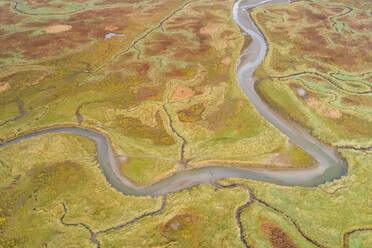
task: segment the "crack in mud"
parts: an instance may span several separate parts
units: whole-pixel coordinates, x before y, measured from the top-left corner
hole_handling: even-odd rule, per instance
[[[168,118],[169,122],[169,126],[171,129],[176,135],[178,137],[182,140],[181,148],[180,153],[180,162],[184,164],[184,166],[186,165],[184,159],[184,150],[187,143],[186,139],[177,131],[175,129],[173,125],[173,122],[169,113],[166,107],[165,108],[165,104],[162,105],[164,111]]]
[[[350,235],[356,232],[368,231],[372,231],[372,227],[367,227],[365,228],[361,228],[355,229],[345,233],[343,236],[343,248],[347,248],[349,244],[348,245],[348,240]]]
[[[140,60],[141,54],[142,54],[142,50],[138,48],[135,46],[133,46],[133,50],[134,48],[137,52],[137,55],[136,59],[139,60]]]
[[[337,188],[331,192],[326,191],[326,190],[321,187],[318,187],[322,192],[329,195],[333,195],[339,191],[345,189],[349,187],[347,186],[344,186]]]
[[[147,31],[141,36],[133,41],[129,47],[123,51],[115,55],[105,63],[104,63],[93,71],[97,72],[104,68],[105,66],[114,61],[119,57],[124,54],[128,52],[132,48],[136,49],[136,45],[147,37],[156,30],[160,28],[163,32],[163,24],[171,18],[176,14],[182,10],[187,6],[193,2],[198,0],[192,0],[185,3],[181,6],[173,11],[167,16],[163,19],[154,27]],[[138,59],[138,54],[137,57]]]
[[[14,101],[17,103],[19,112],[16,116],[4,121],[5,122],[0,123],[0,127],[10,122],[13,122],[18,120],[22,118],[26,113],[25,109],[24,108],[23,101],[20,99],[18,98]]]
[[[106,232],[116,230],[116,231],[121,229],[129,225],[133,224],[138,221],[146,217],[152,216],[156,216],[161,214],[165,208],[166,206],[166,199],[167,199],[166,195],[163,195],[163,199],[161,207],[157,210],[150,212],[146,212],[139,216],[134,218],[131,220],[120,225],[108,228],[104,230],[96,232],[95,235],[98,236],[98,235],[106,233]]]
[[[2,160],[0,160],[0,164],[3,165],[1,166],[7,169],[10,169],[10,167],[5,164]]]
[[[235,217],[239,230],[240,239],[246,248],[251,248],[251,247],[244,236],[244,229],[242,224],[241,217],[242,212],[254,202],[255,198],[255,197],[250,188],[245,185],[241,184],[237,184],[223,185],[218,183],[214,183],[214,185],[216,189],[221,188],[241,188],[247,191],[249,195],[250,199],[245,203],[244,204],[239,206],[235,212]]]
[[[308,236],[307,236],[294,219],[282,211],[277,208],[272,206],[266,202],[256,197],[252,191],[249,187],[243,184],[239,184],[235,183],[228,185],[223,185],[219,183],[216,182],[212,184],[214,185],[216,189],[223,188],[241,188],[245,190],[249,193],[250,197],[249,201],[242,205],[238,207],[235,213],[235,217],[240,231],[240,238],[243,243],[247,248],[251,247],[244,236],[244,231],[243,226],[241,220],[241,215],[244,210],[256,201],[261,204],[271,209],[277,213],[285,217],[293,224],[300,235],[308,241],[314,245],[320,248],[325,248],[325,246],[320,244],[319,243]],[[353,231],[349,233],[353,233]]]
[[[371,89],[369,91],[357,92],[345,89],[332,79],[328,78],[328,77],[321,74],[322,73],[314,72],[310,72],[304,71],[302,72],[294,73],[289,75],[283,76],[270,76],[262,78],[261,80],[268,79],[277,79],[281,80],[282,79],[286,79],[292,77],[306,75],[314,75],[319,77],[323,79],[328,82],[335,87],[340,90],[346,92],[350,94],[357,95],[362,95],[371,94],[372,92],[372,87],[363,84]]]
[[[255,198],[257,201],[258,202],[278,213],[283,216],[284,216],[294,225],[296,229],[300,234],[301,236],[314,245],[320,248],[324,248],[326,247],[322,245],[305,234],[303,231],[294,219],[282,211],[272,206],[266,202],[262,200],[255,197]]]
[[[349,149],[357,151],[367,152],[372,151],[372,146],[364,148],[358,148],[351,146],[335,146],[339,149]]]
[[[64,226],[71,227],[81,226],[88,230],[91,236],[90,240],[97,245],[98,248],[102,247],[101,246],[100,242],[96,239],[96,235],[95,234],[90,227],[86,224],[81,222],[77,223],[66,223],[64,220],[67,214],[67,208],[65,203],[64,202],[60,203],[62,204],[64,211],[63,215],[60,217],[60,221]]]
[[[336,19],[340,18],[341,17],[345,16],[352,12],[354,9],[348,6],[341,5],[344,9],[348,9],[345,12],[335,16],[330,17],[329,19],[333,28],[338,32],[340,32],[340,30],[336,27],[337,23],[342,23],[342,26],[345,27],[345,24],[342,22],[337,21]],[[339,5],[331,5],[333,6],[340,7]],[[329,6],[331,6],[330,4]]]
[[[80,112],[80,111],[83,107],[87,105],[97,103],[101,103],[105,101],[92,101],[90,102],[84,102],[79,105],[76,110],[75,113],[76,118],[79,126],[81,125],[84,120],[83,114],[82,116]]]
[[[123,228],[141,220],[146,217],[155,216],[160,215],[164,210],[166,206],[167,195],[163,195],[163,199],[162,204],[160,208],[154,211],[150,212],[146,212],[139,216],[134,218],[131,220],[120,225],[108,228],[101,231],[95,232],[90,231],[91,237],[91,239],[90,239],[93,243],[97,244],[97,247],[102,247],[98,239],[97,241],[97,236],[98,236],[107,232],[111,231],[115,231],[120,230]]]
[[[67,207],[65,203],[63,201],[61,204],[63,207],[64,212],[62,216],[60,218],[60,222],[65,226],[70,227],[74,227],[81,226],[88,230],[90,234],[90,241],[95,244],[98,248],[102,247],[102,246],[100,242],[96,237],[100,235],[110,231],[115,231],[120,230],[125,227],[135,223],[136,222],[141,220],[146,217],[160,215],[164,210],[166,206],[166,201],[167,197],[168,196],[164,195],[163,196],[162,204],[160,208],[154,211],[150,212],[146,212],[139,216],[132,219],[131,220],[120,225],[111,227],[101,231],[95,232],[86,224],[81,222],[75,223],[66,223],[64,220],[67,214]]]

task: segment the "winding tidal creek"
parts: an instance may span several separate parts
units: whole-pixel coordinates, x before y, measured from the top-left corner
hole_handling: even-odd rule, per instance
[[[233,7],[233,18],[244,32],[251,36],[252,41],[247,48],[241,54],[237,68],[237,78],[242,89],[260,114],[269,122],[279,130],[289,137],[291,141],[301,147],[318,161],[319,166],[313,168],[290,170],[250,169],[245,169],[211,165],[201,168],[183,170],[152,184],[144,186],[136,186],[119,173],[119,169],[111,143],[105,135],[96,130],[79,127],[58,127],[41,130],[1,144],[0,148],[37,136],[52,133],[69,133],[87,137],[95,142],[100,168],[109,183],[120,192],[130,195],[150,195],[155,196],[175,192],[199,184],[210,184],[217,180],[228,177],[244,178],[268,182],[280,185],[311,187],[339,178],[346,174],[346,163],[339,155],[336,149],[322,143],[310,135],[308,130],[295,123],[281,117],[277,114],[260,98],[255,89],[255,79],[253,75],[256,69],[265,57],[268,48],[265,38],[250,16],[249,10],[254,7],[265,4],[274,3],[288,3],[288,1],[280,0],[238,0]]]

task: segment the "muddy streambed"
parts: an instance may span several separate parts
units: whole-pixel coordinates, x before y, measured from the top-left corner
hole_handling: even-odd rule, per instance
[[[108,138],[96,130],[79,127],[62,127],[50,128],[29,134],[4,143],[0,147],[1,148],[33,137],[50,133],[69,133],[83,136],[93,140],[96,144],[99,165],[108,182],[116,189],[124,194],[135,195],[150,195],[154,196],[174,192],[199,184],[212,183],[216,180],[228,177],[244,178],[268,182],[280,185],[312,187],[345,175],[346,171],[346,164],[337,153],[336,149],[323,144],[309,134],[308,130],[279,116],[264,103],[255,90],[255,81],[253,74],[257,67],[263,60],[267,51],[266,40],[251,18],[249,12],[250,8],[264,4],[273,3],[285,3],[289,1],[279,0],[240,0],[233,5],[233,18],[243,31],[252,37],[252,41],[240,57],[237,69],[237,78],[242,89],[260,114],[275,127],[289,137],[291,141],[301,147],[319,162],[319,166],[313,168],[290,170],[250,169],[245,169],[211,165],[201,168],[183,170],[152,184],[144,186],[137,186],[133,184],[126,178],[120,174],[118,165],[115,159],[114,151]]]

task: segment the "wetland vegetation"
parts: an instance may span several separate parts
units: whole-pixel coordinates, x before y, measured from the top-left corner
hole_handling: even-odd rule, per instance
[[[371,28],[371,2],[367,0],[323,0],[261,5],[250,10],[253,19],[265,37],[268,47],[267,55],[255,73],[256,89],[266,104],[279,115],[305,127],[322,142],[334,147],[348,164],[347,174],[340,178],[314,187],[282,186],[254,180],[231,178],[215,181],[212,173],[207,184],[198,185],[156,197],[123,195],[110,185],[101,171],[94,142],[88,138],[66,133],[49,133],[0,148],[0,247],[67,247],[72,246],[95,247],[368,247],[372,245],[371,180],[372,115]],[[248,47],[252,39],[242,34],[231,15],[235,0],[119,1],[113,0],[59,1],[0,1],[0,143],[49,127],[74,126],[94,129],[105,135],[112,143],[120,173],[136,185],[150,184],[177,172],[213,164],[243,168],[255,168],[280,170],[314,168],[318,165],[316,160],[263,118],[249,101],[240,87],[236,75],[237,62],[243,47]],[[113,37],[105,40],[105,34],[126,34]]]

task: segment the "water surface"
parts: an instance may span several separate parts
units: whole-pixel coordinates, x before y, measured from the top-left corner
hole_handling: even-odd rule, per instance
[[[268,182],[280,185],[312,187],[340,177],[346,173],[346,164],[338,155],[336,149],[325,145],[310,135],[308,131],[301,126],[280,117],[264,103],[255,90],[255,80],[253,74],[257,67],[263,60],[267,51],[267,45],[264,37],[251,18],[249,12],[249,8],[268,3],[288,3],[283,0],[256,0],[252,1],[240,0],[233,5],[233,17],[237,24],[248,34],[252,37],[252,41],[246,50],[242,52],[237,69],[237,78],[242,89],[261,115],[274,126],[289,137],[291,141],[301,147],[319,162],[319,166],[312,168],[292,170],[246,169],[210,165],[205,167],[180,171],[151,185],[137,186],[120,174],[111,144],[106,136],[95,130],[78,127],[61,127],[51,128],[35,132],[2,144],[0,148],[37,136],[49,133],[70,133],[80,135],[93,140],[96,144],[99,165],[108,182],[121,193],[132,195],[159,195],[173,192],[199,184],[212,183],[217,180],[228,177],[243,178]]]
[[[118,33],[113,33],[109,32],[111,33],[106,34],[104,40],[108,39],[115,36],[120,36],[120,37],[124,36],[124,34]]]

